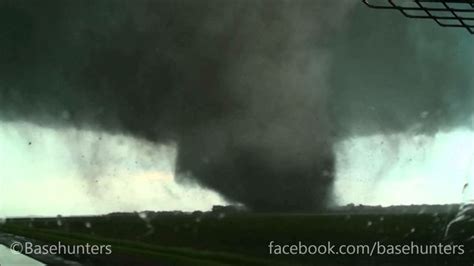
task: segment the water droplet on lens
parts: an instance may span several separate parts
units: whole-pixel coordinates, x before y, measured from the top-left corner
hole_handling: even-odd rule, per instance
[[[147,219],[147,213],[145,212],[141,212],[137,214],[139,215],[138,216],[142,219]]]
[[[420,113],[420,117],[423,119],[427,118],[429,116],[429,112],[428,111],[424,111]]]
[[[61,218],[62,220],[62,216],[61,215],[57,215],[57,226],[60,226],[58,227],[62,226],[62,223],[63,225]]]

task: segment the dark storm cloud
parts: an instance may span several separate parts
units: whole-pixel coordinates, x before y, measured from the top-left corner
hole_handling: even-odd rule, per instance
[[[256,1],[48,1],[40,3],[29,1],[2,1],[0,11],[0,101],[2,118],[8,120],[26,120],[51,127],[71,126],[129,134],[156,142],[178,144],[178,170],[181,174],[217,191],[230,200],[241,202],[256,210],[313,210],[326,206],[331,192],[334,167],[333,143],[335,139],[352,135],[404,130],[418,124],[420,112],[430,112],[420,129],[427,131],[440,121],[441,126],[453,126],[453,121],[463,121],[467,100],[453,106],[453,98],[466,99],[469,76],[461,57],[455,50],[456,45],[430,30],[427,42],[433,39],[446,51],[453,53],[451,58],[437,57],[420,46],[420,40],[404,20],[395,15],[385,24],[395,27],[395,32],[387,33],[384,24],[376,26],[374,21],[387,16],[354,5],[352,1]],[[447,71],[433,78],[424,71]],[[443,89],[453,90],[454,94],[446,93]]]
[[[360,7],[347,14],[349,22],[343,33],[336,38],[332,49],[334,69],[331,73],[330,104],[339,135],[354,135],[408,131],[415,133],[431,134],[440,130],[445,131],[458,126],[472,127],[470,120],[474,110],[474,81],[472,72],[474,55],[473,36],[462,30],[439,27],[434,21],[410,19],[404,17],[398,12],[374,10]]]

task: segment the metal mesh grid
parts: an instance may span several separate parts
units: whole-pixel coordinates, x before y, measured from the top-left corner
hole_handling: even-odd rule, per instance
[[[428,19],[432,19],[439,25],[443,27],[448,27],[465,28],[469,33],[474,34],[474,0],[361,0],[369,7],[377,9],[394,9],[400,11],[405,16],[409,18]]]

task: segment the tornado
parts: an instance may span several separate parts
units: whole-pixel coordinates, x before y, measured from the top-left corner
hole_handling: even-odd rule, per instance
[[[192,181],[218,192],[229,202],[241,203],[255,211],[320,211],[330,204],[334,180],[335,162],[333,145],[338,140],[354,136],[415,129],[427,133],[464,123],[469,118],[472,90],[468,89],[471,81],[465,58],[456,52],[458,47],[452,40],[462,37],[453,33],[447,37],[430,28],[414,27],[399,17],[377,14],[352,1],[246,1],[190,0],[130,1],[48,1],[40,3],[21,1],[2,1],[0,8],[0,116],[3,121],[26,121],[48,127],[58,128],[73,127],[128,135],[158,143],[174,143],[177,148],[176,177],[183,182]],[[451,55],[445,58],[437,54],[438,48]],[[385,28],[391,25],[395,28],[388,38]],[[440,70],[444,75],[427,75]],[[418,119],[426,111],[425,120]],[[378,18],[385,23],[373,23]]]

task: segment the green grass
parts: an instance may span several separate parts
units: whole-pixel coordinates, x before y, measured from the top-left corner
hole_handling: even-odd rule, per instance
[[[137,255],[145,257],[149,259],[156,259],[163,263],[164,262],[172,263],[172,265],[266,265],[285,265],[280,263],[259,258],[254,258],[247,256],[222,252],[215,252],[198,250],[194,250],[190,248],[176,247],[166,247],[157,245],[153,245],[140,242],[117,239],[106,238],[97,236],[75,233],[69,233],[57,230],[45,229],[34,229],[18,225],[11,224],[0,227],[0,231],[39,240],[48,243],[55,243],[60,242],[67,245],[78,245],[88,243],[92,245],[111,245],[114,254],[118,253],[132,255]]]
[[[296,244],[300,241],[306,244],[325,244],[328,240],[335,244],[371,244],[377,240],[389,244],[407,244],[413,241],[420,244],[442,243],[446,225],[453,218],[453,214],[391,214],[377,215],[373,214],[345,215],[283,214],[256,214],[246,213],[221,216],[211,213],[204,214],[182,214],[176,215],[168,214],[150,215],[147,222],[134,214],[130,214],[84,217],[71,217],[61,218],[61,227],[57,222],[57,218],[21,219],[9,220],[0,230],[49,242],[59,241],[69,244],[79,244],[83,243],[112,245],[114,252],[151,258],[155,258],[161,262],[165,261],[172,265],[276,265],[277,260],[280,264],[343,265],[383,265],[383,263],[396,263],[390,265],[448,265],[452,259],[461,260],[466,258],[400,256],[396,257],[340,256],[273,256],[268,254],[268,244],[271,240],[279,244]],[[154,229],[151,234],[149,224]]]

